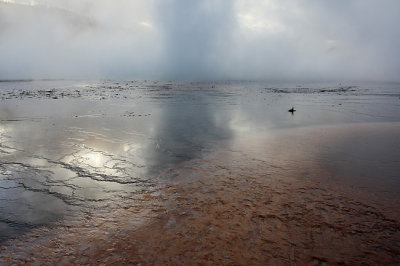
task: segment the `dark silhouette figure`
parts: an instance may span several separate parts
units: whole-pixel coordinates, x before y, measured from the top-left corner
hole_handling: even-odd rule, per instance
[[[296,110],[295,110],[293,106],[292,107],[292,108],[287,111],[289,112],[293,115]]]

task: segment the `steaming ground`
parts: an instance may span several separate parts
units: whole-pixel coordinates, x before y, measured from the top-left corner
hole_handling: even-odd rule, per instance
[[[95,263],[99,259],[107,263],[169,263],[212,262],[265,264],[269,262],[316,263],[399,263],[399,217],[398,208],[400,185],[398,178],[400,86],[396,83],[302,84],[239,82],[116,81],[39,80],[35,81],[0,81],[1,114],[0,119],[0,208],[3,263]],[[292,106],[297,110],[292,116],[287,110]]]

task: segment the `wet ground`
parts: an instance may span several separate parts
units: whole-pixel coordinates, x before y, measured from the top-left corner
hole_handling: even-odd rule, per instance
[[[65,81],[0,82],[1,111],[0,120],[0,231],[3,241],[2,262],[35,262],[94,263],[98,260],[108,263],[213,263],[263,264],[268,262],[287,263],[392,263],[399,262],[399,214],[397,210],[400,187],[398,175],[400,152],[398,116],[400,105],[398,84],[297,84],[246,82],[201,82],[107,81],[98,82]],[[293,105],[297,111],[293,116],[287,110]]]

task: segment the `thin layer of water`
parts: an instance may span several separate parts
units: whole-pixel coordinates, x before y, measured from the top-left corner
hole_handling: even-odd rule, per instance
[[[2,248],[1,262],[10,264],[51,263],[60,265],[77,264],[161,264],[165,265],[214,264],[267,265],[271,264],[324,265],[398,264],[400,260],[400,213],[398,209],[400,198],[398,193],[374,195],[362,189],[361,182],[348,187],[347,182],[332,181],[332,171],[323,166],[320,161],[338,162],[335,146],[358,136],[375,136],[375,141],[381,143],[398,139],[400,123],[376,123],[351,125],[312,127],[275,131],[268,135],[257,133],[237,138],[228,147],[197,159],[189,160],[162,171],[159,175],[168,178],[167,185],[137,193],[104,208],[87,212],[79,221],[65,222],[50,230],[46,227],[36,230]],[[390,161],[390,156],[380,155],[378,145],[370,148],[381,161]],[[358,157],[372,163],[376,158],[369,153]],[[358,147],[358,142],[349,142],[347,149]],[[326,151],[322,160],[320,151]]]
[[[399,84],[296,84],[252,82],[183,82],[161,81],[71,81],[44,80],[24,82],[0,82],[0,233],[4,239],[43,224],[48,224],[95,207],[102,206],[141,189],[150,189],[164,180],[158,173],[162,170],[202,156],[218,149],[229,146],[237,139],[256,132],[262,135],[284,128],[292,128],[324,124],[394,121],[399,121],[400,101],[398,97]],[[297,110],[292,116],[287,110],[294,105]]]

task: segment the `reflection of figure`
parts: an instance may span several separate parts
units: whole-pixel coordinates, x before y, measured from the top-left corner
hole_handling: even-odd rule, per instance
[[[292,107],[292,108],[287,111],[291,112],[292,116],[296,110],[295,110],[293,106]]]
[[[170,167],[182,162],[201,157],[203,152],[215,146],[218,141],[229,139],[232,135],[228,120],[220,121],[217,118],[222,112],[216,104],[210,104],[216,102],[215,98],[211,97],[201,91],[192,94],[194,99],[188,99],[164,102],[162,115],[156,125],[155,123],[152,139],[157,140],[157,143],[152,143],[148,148],[148,153],[145,155],[149,173],[152,174],[166,167]],[[154,91],[153,93],[166,93],[161,90],[158,92]],[[176,95],[177,99],[182,96]]]

